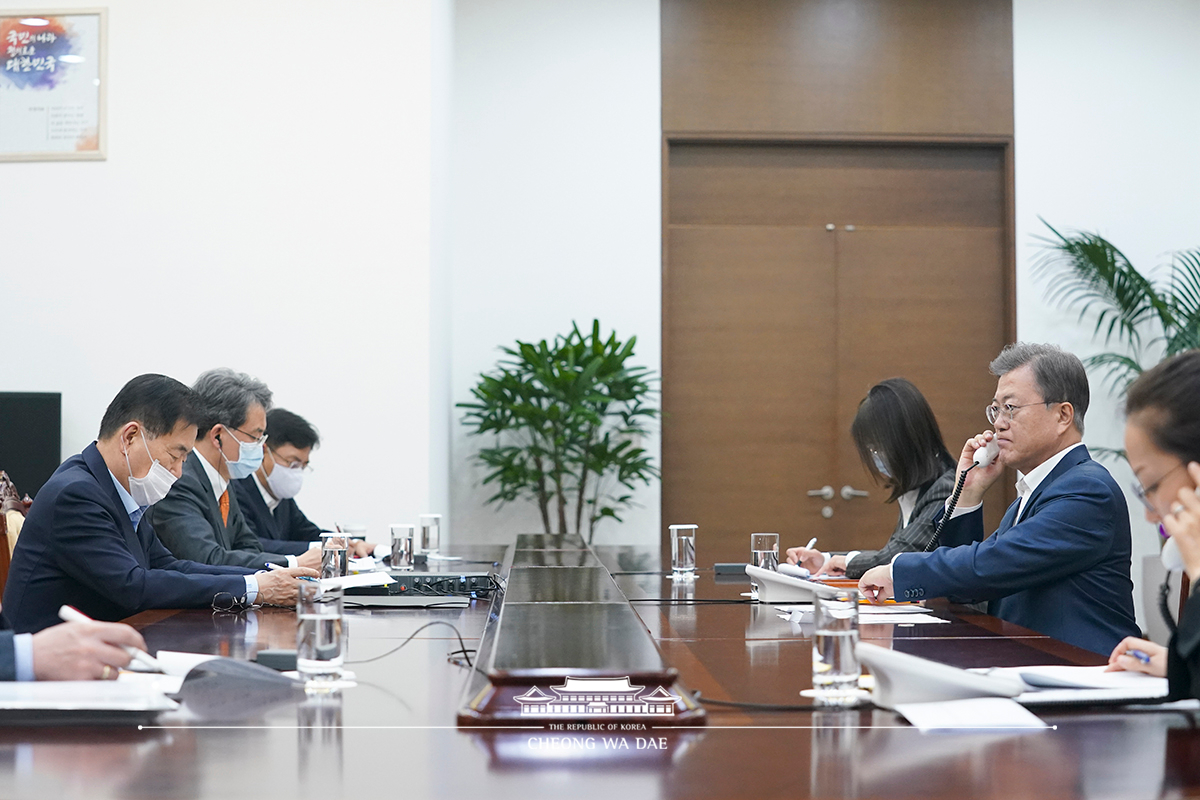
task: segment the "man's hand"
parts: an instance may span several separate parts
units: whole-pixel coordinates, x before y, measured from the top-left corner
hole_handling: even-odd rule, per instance
[[[352,540],[349,542],[350,548],[349,557],[361,558],[373,555],[377,544],[367,542],[362,540]]]
[[[885,564],[870,569],[860,578],[859,589],[868,600],[875,604],[880,604],[884,601],[893,597],[894,591],[890,564]]]
[[[967,474],[963,489],[956,507],[971,507],[981,503],[984,493],[1003,473],[1003,465],[998,457],[987,467],[976,467]],[[956,475],[959,475],[974,464],[975,453],[997,437],[989,430],[967,440],[960,455]]]
[[[298,567],[306,568],[312,570],[319,570],[322,562],[322,550],[318,548],[311,548],[297,557],[297,563]]]
[[[788,563],[808,569],[810,573],[814,573],[822,567],[825,557],[821,551],[814,549],[810,549],[803,547],[793,547],[786,550],[786,559]]]
[[[35,680],[88,680],[106,677],[116,678],[118,669],[128,664],[132,659],[120,646],[125,645],[145,651],[146,645],[142,636],[130,626],[118,623],[88,621],[84,622],[65,622],[43,630],[32,637],[33,665]]]
[[[318,573],[312,569],[298,567],[265,572],[256,574],[259,588],[256,603],[283,606],[294,606],[298,595],[299,577],[318,577]]]
[[[846,572],[847,559],[845,555],[831,555],[816,573],[815,575],[844,576]]]
[[[1132,671],[1141,672],[1158,677],[1166,677],[1167,671],[1167,648],[1155,643],[1135,637],[1125,637],[1116,647],[1110,656],[1108,666],[1105,671]],[[1129,653],[1136,650],[1150,657],[1149,663],[1145,663]]]

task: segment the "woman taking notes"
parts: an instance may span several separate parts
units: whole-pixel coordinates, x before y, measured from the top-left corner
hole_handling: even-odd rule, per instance
[[[1192,351],[1170,358],[1142,374],[1129,388],[1126,405],[1125,449],[1138,484],[1134,489],[1146,507],[1146,519],[1161,524],[1176,546],[1194,588],[1200,576],[1200,501],[1196,494],[1200,481],[1200,402],[1200,351]],[[1119,643],[1110,656],[1110,670],[1138,671],[1169,678],[1170,698],[1200,697],[1200,599],[1194,594],[1186,603],[1177,629],[1167,647],[1130,636]]]
[[[898,502],[900,513],[895,530],[883,548],[875,551],[854,551],[845,555],[829,555],[814,549],[795,547],[787,550],[787,562],[805,567],[814,573],[858,578],[870,568],[890,562],[899,552],[923,551],[934,533],[934,516],[943,507],[953,488],[955,460],[945,446],[935,417],[926,399],[912,383],[902,378],[891,378],[873,386],[861,403],[851,428],[851,433],[863,464],[876,482],[892,492],[887,502]]]

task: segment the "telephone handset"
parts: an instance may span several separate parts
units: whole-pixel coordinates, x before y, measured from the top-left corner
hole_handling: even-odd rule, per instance
[[[999,452],[999,447],[997,441],[993,438],[982,448],[975,451],[974,456],[974,464],[982,468],[988,467],[994,460]]]
[[[973,457],[973,463],[960,473],[954,490],[947,504],[942,517],[938,523],[933,535],[926,546],[924,552],[930,552],[936,548],[945,525],[952,515],[965,484],[965,479],[968,472],[976,467],[987,468],[995,459],[999,452],[998,442],[993,438],[983,447],[976,450]]]

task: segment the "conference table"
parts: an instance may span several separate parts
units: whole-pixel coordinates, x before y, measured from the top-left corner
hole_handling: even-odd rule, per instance
[[[0,729],[0,798],[325,798],[346,797],[599,798],[944,797],[1174,797],[1200,794],[1200,734],[1193,711],[1102,707],[1038,711],[1052,729],[1032,731],[972,730],[923,734],[892,712],[869,706],[850,709],[775,710],[709,705],[701,726],[634,726],[626,730],[563,732],[525,726],[460,726],[456,721],[468,681],[480,677],[462,661],[458,636],[474,649],[497,610],[489,600],[475,600],[468,608],[347,610],[348,665],[357,685],[327,694],[237,692],[210,707],[163,715],[152,726],[10,727]],[[811,687],[811,637],[771,606],[747,601],[748,579],[701,569],[693,582],[678,582],[662,572],[658,547],[598,547],[591,549],[627,598],[682,685],[704,699],[781,706],[807,706],[799,691]],[[949,623],[863,625],[862,639],[958,667],[1103,663],[1102,657],[963,607],[930,602],[930,611]],[[250,659],[260,650],[295,647],[295,613],[288,609],[265,608],[235,613],[189,610],[150,610],[127,620],[141,631],[151,650],[181,650]],[[506,546],[449,548],[467,559],[506,562]]]

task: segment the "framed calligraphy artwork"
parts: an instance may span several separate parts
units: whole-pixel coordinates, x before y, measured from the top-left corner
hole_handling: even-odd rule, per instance
[[[106,9],[0,11],[0,161],[97,160],[105,159]]]

